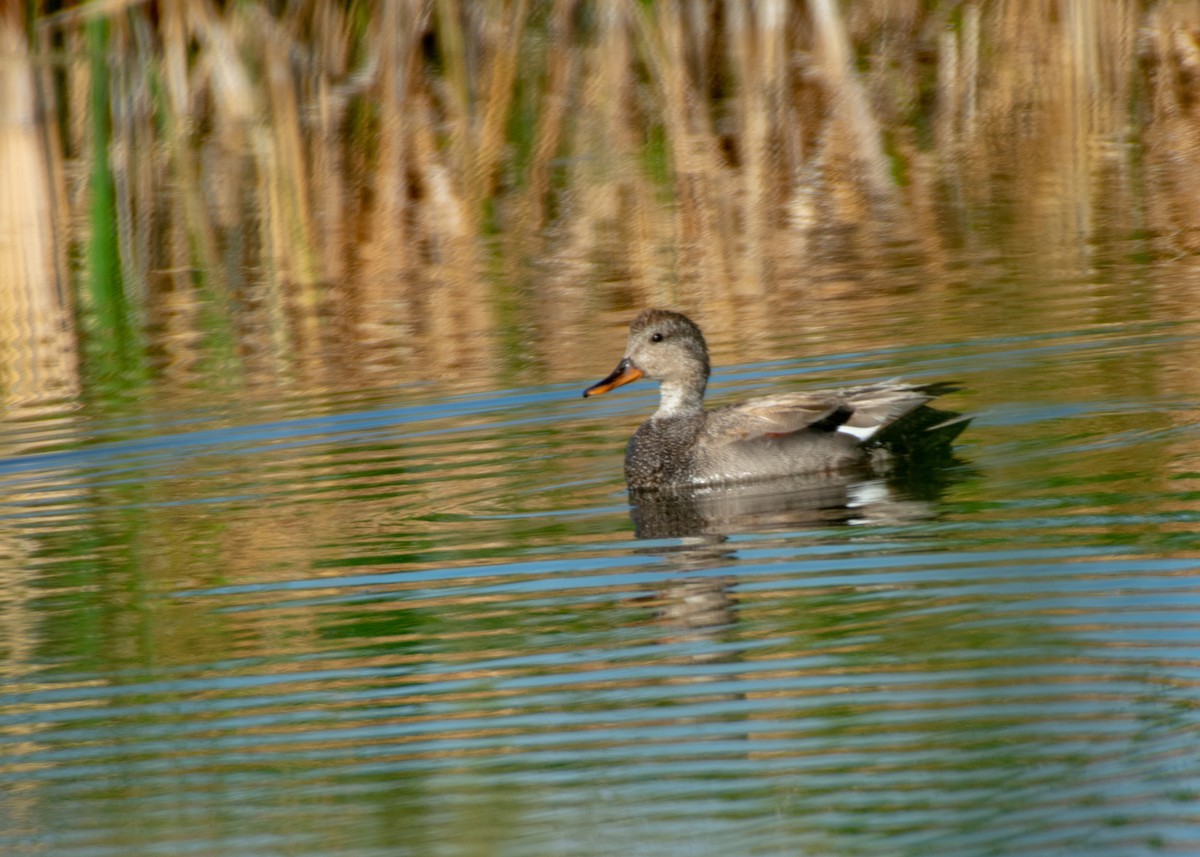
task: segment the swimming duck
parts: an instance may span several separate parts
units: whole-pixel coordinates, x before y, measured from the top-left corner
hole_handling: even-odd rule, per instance
[[[610,375],[583,391],[585,397],[597,396],[643,377],[660,382],[660,403],[656,412],[635,431],[626,448],[625,477],[631,490],[747,481],[805,474],[831,474],[869,467],[904,435],[927,433],[945,448],[969,420],[923,406],[939,395],[957,388],[950,384],[917,385],[892,382],[830,390],[769,395],[706,410],[703,399],[710,372],[710,360],[704,336],[697,324],[678,312],[648,308],[632,322],[624,357]]]

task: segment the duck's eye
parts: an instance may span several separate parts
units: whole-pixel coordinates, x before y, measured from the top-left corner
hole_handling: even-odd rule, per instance
[[[652,342],[657,343],[662,341],[664,337],[661,332],[654,332],[650,338]]]

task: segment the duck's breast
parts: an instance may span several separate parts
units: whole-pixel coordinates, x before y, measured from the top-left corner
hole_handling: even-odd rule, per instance
[[[631,438],[626,448],[625,472],[629,487],[657,487],[691,482],[697,453],[696,446],[703,421],[692,416],[673,417],[653,418],[643,423]]]

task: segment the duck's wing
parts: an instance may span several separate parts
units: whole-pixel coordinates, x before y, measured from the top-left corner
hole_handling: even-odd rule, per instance
[[[781,394],[761,397],[711,410],[706,425],[706,432],[716,440],[734,442],[770,437],[780,437],[806,430],[833,431],[853,414],[840,400],[826,392],[812,393]]]
[[[842,391],[844,404],[851,410],[850,417],[836,429],[855,435],[863,440],[869,439],[879,431],[899,421],[911,412],[945,392],[957,389],[950,384],[914,385],[896,382],[850,388]]]
[[[710,412],[706,430],[715,441],[734,442],[765,438],[778,438],[804,431],[824,432],[843,431],[864,440],[946,390],[894,382],[833,390],[776,394],[718,408]]]

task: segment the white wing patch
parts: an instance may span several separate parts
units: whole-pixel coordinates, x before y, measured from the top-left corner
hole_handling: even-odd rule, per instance
[[[845,424],[838,426],[837,431],[849,434],[863,441],[867,440],[877,433],[882,426],[878,425],[864,427],[852,426]]]

